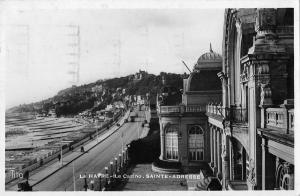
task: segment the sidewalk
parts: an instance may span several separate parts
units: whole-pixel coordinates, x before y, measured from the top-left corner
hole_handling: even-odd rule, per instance
[[[127,174],[128,177],[126,182],[125,182],[115,189],[118,191],[185,191],[187,190],[186,179],[173,177],[173,175],[171,174],[163,174],[157,173],[152,171],[151,166],[151,164],[137,164],[130,169]]]
[[[84,153],[80,152],[80,148],[77,148],[77,149],[63,157],[63,167],[61,162],[55,161],[56,162],[50,164],[45,168],[30,176],[29,179],[29,183],[32,187],[33,186],[37,184],[53,174],[54,173],[59,170],[66,166],[84,154]],[[96,136],[93,141],[91,141],[83,145],[86,152],[90,150],[103,141],[115,132],[120,128],[120,126],[124,124],[124,120],[128,118],[130,111],[125,112],[127,113],[117,122],[121,125],[116,127],[116,123],[107,131],[101,135],[98,136],[98,140]],[[11,191],[15,191],[19,189],[18,188],[17,184],[15,185],[10,187],[5,190]]]
[[[150,115],[149,111],[145,111],[145,119],[146,119],[148,123],[143,125],[145,126],[143,127],[140,135],[140,138],[143,138],[147,136],[150,129],[149,125],[150,119]]]

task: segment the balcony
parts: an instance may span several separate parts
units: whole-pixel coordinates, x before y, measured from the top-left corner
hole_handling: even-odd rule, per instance
[[[159,111],[157,112],[161,114],[172,113],[180,113],[180,106],[178,105],[174,106],[158,106],[157,111]]]
[[[189,105],[185,107],[185,112],[191,112],[189,113],[198,112],[205,112],[206,110],[205,106],[201,105]]]
[[[168,114],[185,113],[194,113],[205,112],[206,110],[205,106],[201,105],[187,105],[189,106],[181,105],[177,105],[173,106],[158,106],[157,110],[159,114]]]
[[[215,104],[211,103],[207,105],[206,108],[207,113],[219,116],[225,116],[223,111],[224,107],[223,109],[221,104]]]
[[[285,134],[289,134],[289,133],[294,131],[294,109],[280,108],[267,108],[266,111],[266,127],[270,129],[274,129],[282,131]]]
[[[213,104],[209,104],[206,106],[206,110],[208,115],[217,116],[217,117],[232,121],[234,123],[240,123],[247,124],[248,122],[248,110],[245,108],[237,108],[233,107],[229,108],[223,108],[221,104],[215,104],[211,103]]]

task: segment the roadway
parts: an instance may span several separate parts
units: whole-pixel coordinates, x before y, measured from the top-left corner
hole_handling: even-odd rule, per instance
[[[142,131],[141,125],[145,118],[145,111],[138,111],[138,117],[135,122],[124,123],[118,130],[105,140],[76,160],[50,176],[41,182],[33,186],[33,191],[74,191],[73,176],[73,162],[74,164],[74,170],[76,186],[76,191],[84,191],[84,179],[79,177],[80,175],[89,174],[98,174],[99,172],[103,172],[104,167],[108,166],[110,161],[116,156],[121,153],[122,145],[126,146],[125,145],[138,138]]]

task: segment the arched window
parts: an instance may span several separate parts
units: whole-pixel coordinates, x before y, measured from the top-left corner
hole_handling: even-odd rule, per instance
[[[189,160],[196,161],[205,159],[204,158],[204,134],[202,128],[199,126],[193,126],[188,130],[189,138],[188,144],[189,146]]]
[[[178,160],[178,125],[169,125],[166,127],[165,134],[165,142],[166,158],[170,160]]]
[[[277,182],[278,183],[277,186],[280,190],[289,190],[293,189],[294,185],[293,184],[293,176],[294,175],[290,174],[291,170],[291,166],[289,165],[287,165],[281,164],[278,169]]]

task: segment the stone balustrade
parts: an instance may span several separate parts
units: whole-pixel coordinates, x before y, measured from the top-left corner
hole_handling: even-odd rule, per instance
[[[210,115],[214,115],[219,116],[226,119],[230,120],[234,123],[241,123],[246,124],[248,121],[248,110],[245,108],[236,107],[226,108],[222,107],[221,103],[218,104],[214,103],[209,103],[206,107],[207,114]]]
[[[283,130],[285,134],[289,134],[291,130],[292,131],[293,131],[294,125],[294,109],[280,108],[267,108],[266,111],[266,127],[269,128],[274,128],[279,130]]]
[[[159,112],[157,113],[164,114],[181,113],[195,113],[204,112],[206,111],[206,107],[202,105],[187,105],[189,106],[181,105],[177,105],[175,106],[158,106],[157,111]]]
[[[221,104],[220,103],[218,104],[210,103],[206,106],[206,110],[208,114],[211,114],[221,116],[225,116],[225,111]]]
[[[187,107],[186,105],[185,112],[204,112],[206,110],[205,106],[199,105],[188,105]]]
[[[159,106],[158,108],[158,112],[161,113],[179,113],[180,111],[180,106]]]

